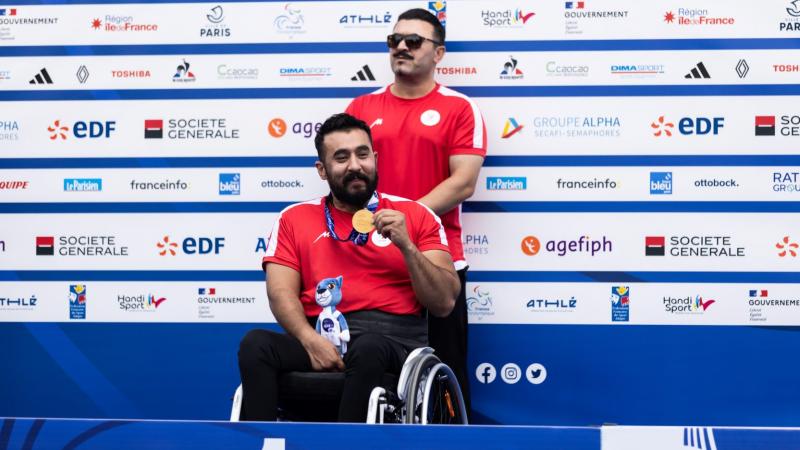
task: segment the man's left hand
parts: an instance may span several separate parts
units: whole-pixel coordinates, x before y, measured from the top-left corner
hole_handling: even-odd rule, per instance
[[[402,251],[408,249],[412,244],[406,225],[405,216],[402,212],[396,210],[386,209],[381,209],[375,215],[374,222],[377,232],[384,237],[389,239]]]

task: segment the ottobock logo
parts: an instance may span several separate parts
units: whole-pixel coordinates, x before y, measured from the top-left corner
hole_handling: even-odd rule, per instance
[[[65,178],[63,181],[63,187],[65,192],[97,192],[102,191],[102,179],[98,178]]]
[[[486,190],[527,190],[527,177],[487,177],[486,182]]]

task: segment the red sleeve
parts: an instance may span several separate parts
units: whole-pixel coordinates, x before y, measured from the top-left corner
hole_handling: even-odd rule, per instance
[[[449,155],[469,154],[482,156],[486,156],[487,138],[485,124],[480,112],[475,104],[470,99],[463,102],[460,112],[456,115],[456,121],[453,126],[453,136],[448,151]]]
[[[357,104],[358,98],[354,98],[347,107],[345,111],[346,113],[355,117],[360,118],[359,114],[360,114],[359,108],[358,108]]]
[[[262,260],[262,269],[266,269],[266,263],[277,263],[292,268],[300,273],[300,263],[297,250],[295,243],[293,230],[291,222],[291,216],[287,217],[287,211],[283,211],[278,217],[274,224],[268,241],[266,254]]]
[[[440,220],[430,209],[423,205],[413,201],[413,224],[416,238],[415,243],[420,252],[431,250],[442,250],[450,253],[445,232]]]

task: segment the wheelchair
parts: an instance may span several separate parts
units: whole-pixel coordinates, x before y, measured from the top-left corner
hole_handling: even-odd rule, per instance
[[[398,377],[387,373],[381,386],[374,387],[369,398],[367,416],[364,421],[369,424],[396,423],[419,424],[468,424],[466,409],[458,381],[450,368],[436,357],[431,347],[423,347],[413,350],[407,357]],[[344,383],[344,374],[328,372],[288,372],[279,377],[279,420],[300,421],[336,421],[335,413]],[[234,394],[230,420],[238,423],[241,409],[242,391],[241,384]]]

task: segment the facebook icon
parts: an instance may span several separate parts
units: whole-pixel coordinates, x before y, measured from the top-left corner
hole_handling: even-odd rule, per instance
[[[496,376],[496,369],[492,364],[488,363],[481,363],[477,368],[475,373],[477,378],[479,382],[483,384],[487,384],[491,383],[495,380]]]

